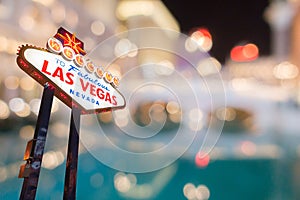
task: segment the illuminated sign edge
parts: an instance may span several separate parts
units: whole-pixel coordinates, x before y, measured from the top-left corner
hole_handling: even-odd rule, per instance
[[[41,85],[43,86],[47,83],[49,83],[52,88],[53,86],[54,90],[54,95],[61,101],[69,107],[71,108],[75,106],[76,107],[80,109],[82,114],[87,114],[100,113],[113,110],[122,109],[126,106],[126,102],[124,97],[122,93],[120,93],[118,89],[114,88],[117,93],[124,99],[124,105],[120,106],[112,107],[101,108],[97,109],[93,109],[87,110],[80,105],[76,100],[71,97],[51,80],[42,73],[37,69],[25,58],[24,53],[26,49],[34,49],[43,51],[51,53],[49,50],[31,45],[26,44],[28,45],[25,45],[19,46],[16,61],[19,67],[26,73],[35,80]],[[37,77],[35,73],[42,77]]]

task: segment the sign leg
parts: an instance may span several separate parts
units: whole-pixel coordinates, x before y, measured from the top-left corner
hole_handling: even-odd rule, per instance
[[[55,89],[47,84],[45,84],[43,93],[39,112],[36,126],[34,134],[33,140],[29,141],[26,150],[24,157],[27,163],[21,167],[19,177],[24,179],[20,196],[20,200],[31,200],[35,199],[38,183],[39,177],[42,161],[46,139],[49,122],[52,105],[54,94]]]
[[[67,155],[66,168],[65,177],[64,190],[64,194],[63,199],[66,200],[72,200],[76,199],[76,190],[77,172],[78,156],[79,140],[80,118],[81,111],[77,108],[72,108],[71,120],[70,125],[70,129],[68,147]]]

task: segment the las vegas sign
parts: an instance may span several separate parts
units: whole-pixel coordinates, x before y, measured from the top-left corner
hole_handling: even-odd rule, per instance
[[[102,67],[96,65],[89,59],[85,57],[85,52],[83,49],[83,43],[73,34],[71,34],[63,28],[59,28],[57,34],[53,37],[49,38],[47,42],[47,49],[28,45],[24,45],[20,47],[17,58],[17,62],[20,68],[42,85],[48,84],[55,89],[55,96],[70,107],[76,107],[80,108],[82,114],[94,113],[98,113],[114,109],[124,108],[126,103],[123,95],[119,92],[117,88],[119,85],[119,78],[112,75],[109,71],[105,71]]]

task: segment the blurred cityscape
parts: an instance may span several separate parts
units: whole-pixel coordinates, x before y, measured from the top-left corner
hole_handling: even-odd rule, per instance
[[[0,199],[19,199],[23,179],[18,178],[20,166],[25,163],[23,157],[27,142],[33,138],[43,88],[19,68],[16,63],[16,56],[19,45],[30,44],[44,48],[49,37],[53,36],[59,27],[64,27],[83,41],[85,50],[96,63],[106,67],[121,79],[119,89],[125,96],[127,104],[124,110],[82,116],[80,140],[77,187],[77,199],[196,199],[200,200],[213,199],[300,199],[300,133],[300,104],[299,75],[300,65],[300,2],[296,0],[272,0],[262,15],[271,28],[271,55],[260,55],[259,44],[241,41],[239,45],[233,46],[224,63],[209,54],[214,44],[214,37],[206,27],[199,25],[188,35],[181,33],[180,26],[166,6],[159,0],[0,0],[0,140]],[[55,97],[54,99],[36,199],[62,199],[63,195],[66,158],[71,110]],[[157,151],[167,146],[171,147],[152,157],[131,162],[120,156],[116,146],[131,153],[145,154]]]

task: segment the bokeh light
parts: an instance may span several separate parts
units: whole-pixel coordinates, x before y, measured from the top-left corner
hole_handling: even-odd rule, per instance
[[[192,183],[188,183],[184,185],[183,192],[184,196],[189,200],[208,200],[210,196],[210,191],[206,185],[202,184],[198,185],[197,187]]]
[[[247,43],[249,44],[241,45],[240,45],[233,47],[230,53],[230,56],[233,61],[240,62],[245,62],[252,61],[257,59],[259,55],[259,51],[258,46],[252,43]]]
[[[47,169],[51,169],[50,170],[55,168],[62,164],[65,158],[64,157],[63,153],[59,151],[49,151],[45,153],[44,152],[42,166],[43,167]]]
[[[197,44],[199,49],[204,52],[208,52],[212,47],[213,43],[212,41],[212,37],[208,29],[206,28],[198,28],[196,31],[191,34],[191,39],[195,41]]]
[[[274,67],[273,72],[274,76],[279,79],[292,79],[297,77],[299,73],[299,70],[297,66],[289,62],[285,61],[280,63]]]
[[[31,112],[30,107],[27,103],[23,103],[25,104],[22,106],[20,106],[24,108],[20,110],[16,112],[15,112],[17,116],[21,117],[25,117],[29,116]]]
[[[18,88],[19,86],[19,82],[20,82],[18,77],[16,76],[9,76],[5,78],[4,83],[6,88],[13,90]]]
[[[36,85],[35,81],[30,77],[26,76],[24,78],[23,76],[20,80],[20,86],[22,89],[26,91],[30,91],[34,89]]]
[[[36,115],[38,115],[39,110],[41,101],[40,99],[32,99],[29,103],[31,111]]]
[[[7,119],[9,117],[10,113],[10,111],[8,106],[5,101],[0,100],[0,119]]]
[[[207,153],[203,152],[201,152],[201,151],[197,153],[195,157],[195,162],[196,166],[200,168],[204,168],[207,167],[210,162],[210,157]]]
[[[133,174],[126,174],[122,172],[118,172],[114,177],[114,185],[116,189],[120,192],[124,193],[127,192],[136,185],[137,180],[135,175]]]
[[[226,108],[220,108],[216,111],[216,115],[219,120],[226,121],[233,121],[236,117],[236,112],[233,108],[229,107],[224,107]]]
[[[167,76],[172,74],[174,72],[175,68],[172,62],[168,60],[163,60],[156,64],[155,66],[155,72],[159,75],[163,75]]]
[[[103,175],[100,173],[97,173],[93,174],[90,178],[90,185],[95,188],[99,188],[103,185],[104,179]]]
[[[98,36],[102,35],[105,31],[105,26],[103,22],[99,20],[94,21],[91,25],[91,29],[92,33]]]
[[[26,105],[23,99],[21,98],[14,98],[9,101],[9,106],[10,110],[17,113],[18,112],[20,112],[24,110],[26,106],[24,105]]]
[[[34,127],[30,125],[26,125],[22,127],[19,132],[20,137],[25,140],[29,140],[33,138],[34,132]]]
[[[252,143],[254,142],[248,141],[243,141],[240,146],[240,149],[243,154],[247,156],[254,156],[256,152],[257,149],[256,144]]]
[[[197,69],[200,75],[202,76],[206,76],[215,74],[219,73],[222,67],[221,63],[215,58],[211,57],[204,59],[198,62]]]

